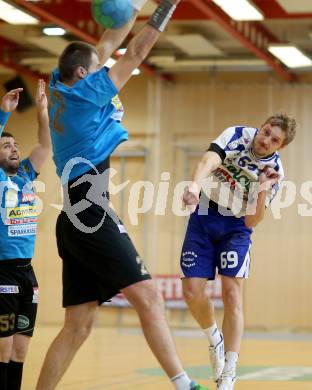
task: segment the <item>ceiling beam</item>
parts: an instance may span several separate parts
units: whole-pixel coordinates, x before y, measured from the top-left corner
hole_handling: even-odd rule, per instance
[[[86,8],[86,4],[82,3],[78,4],[69,0],[66,0],[66,6],[64,1],[58,6],[53,4],[49,6],[43,5],[39,5],[36,3],[31,3],[25,0],[15,0],[12,2],[29,11],[32,15],[38,17],[43,21],[52,23],[61,27],[70,32],[79,38],[93,45],[97,44],[99,40],[98,34],[89,33],[85,27],[73,24],[74,22],[69,22],[67,19],[67,15],[71,15],[76,13],[76,9],[81,6],[82,7],[84,20],[91,19],[90,3]],[[149,65],[144,63],[139,67],[148,74],[155,77],[159,77],[166,81],[172,81],[172,77],[165,75],[158,75],[155,69]],[[67,10],[64,7],[70,7],[68,13],[64,12]]]
[[[233,20],[210,0],[187,0],[196,8],[216,22],[225,30],[258,57],[263,60],[280,76],[285,80],[289,82],[297,81],[296,75],[292,73],[277,59],[270,54],[267,49],[267,45],[270,43],[277,43],[279,40],[266,30],[264,26],[255,22],[238,22]]]
[[[38,72],[30,70],[30,69],[21,65],[18,65],[16,59],[16,55],[19,50],[19,46],[15,43],[8,40],[6,38],[0,37],[1,54],[0,55],[0,63],[2,66],[13,70],[18,74],[29,77],[36,80],[40,78],[45,78],[45,76]]]

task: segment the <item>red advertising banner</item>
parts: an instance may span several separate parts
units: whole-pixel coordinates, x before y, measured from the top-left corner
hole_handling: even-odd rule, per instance
[[[182,287],[182,283],[180,277],[177,275],[159,275],[154,277],[154,281],[155,280],[160,291],[162,292],[165,302],[167,308],[178,309],[186,309],[187,307],[185,302],[183,298]],[[222,307],[221,290],[221,277],[216,277],[215,281],[209,281],[207,284],[207,290],[208,294],[214,301],[215,307],[220,308]],[[106,302],[105,305],[116,307],[129,307],[130,305],[126,298],[121,293],[112,298],[110,302]]]

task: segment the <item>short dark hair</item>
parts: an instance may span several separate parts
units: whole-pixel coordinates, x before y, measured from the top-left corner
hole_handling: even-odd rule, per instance
[[[77,67],[82,66],[86,69],[90,68],[91,62],[92,53],[98,54],[95,47],[87,43],[79,41],[74,41],[69,44],[64,50],[59,59],[58,65],[62,82],[67,82],[72,80],[74,76],[74,72]]]
[[[6,132],[2,132],[1,137],[1,138],[6,137],[16,138],[13,136],[15,135],[10,134],[12,133]]]

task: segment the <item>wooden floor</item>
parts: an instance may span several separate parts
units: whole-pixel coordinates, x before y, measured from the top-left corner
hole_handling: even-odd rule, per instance
[[[62,390],[102,390],[106,389],[115,390],[172,390],[172,386],[160,369],[156,361],[147,347],[140,330],[130,328],[95,328],[92,334],[80,351],[57,389]],[[236,385],[235,390],[312,390],[312,335],[262,334],[247,334],[243,342],[240,360],[239,380]],[[208,361],[208,349],[205,340],[199,331],[175,331],[174,335],[178,349],[186,369],[193,378],[215,390],[215,385],[209,380]],[[28,359],[25,365],[24,378],[22,390],[34,390],[37,376],[45,353],[51,341],[58,331],[58,327],[38,327],[30,347]]]

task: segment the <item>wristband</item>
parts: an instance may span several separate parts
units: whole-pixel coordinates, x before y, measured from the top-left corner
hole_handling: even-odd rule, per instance
[[[132,0],[133,8],[138,11],[142,11],[141,10],[145,4],[147,0]]]
[[[148,24],[157,30],[161,32],[163,32],[165,28],[173,14],[174,10],[176,9],[176,5],[172,4],[169,0],[162,0],[162,1],[155,11],[151,17],[148,22]]]

